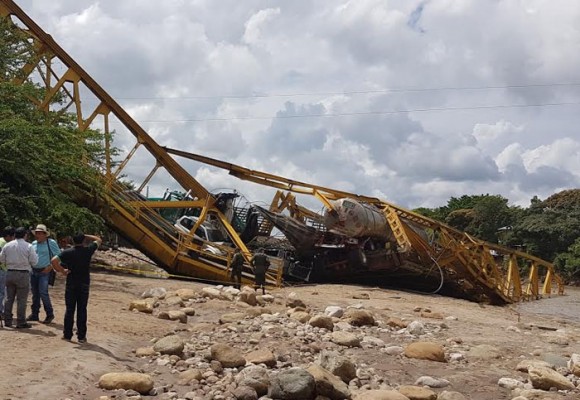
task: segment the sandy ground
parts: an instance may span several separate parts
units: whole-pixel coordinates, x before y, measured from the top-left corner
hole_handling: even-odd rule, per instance
[[[535,358],[529,354],[536,350],[536,358],[549,357],[564,358],[573,353],[580,353],[580,289],[568,288],[566,296],[516,306],[502,307],[485,306],[461,300],[436,296],[427,296],[393,290],[343,285],[317,285],[272,290],[272,294],[285,295],[294,290],[308,305],[322,310],[328,305],[346,306],[361,303],[378,318],[386,320],[391,316],[437,324],[444,322],[448,327],[432,339],[447,345],[446,338],[460,338],[467,347],[488,344],[500,348],[501,357],[489,359],[467,358],[466,363],[446,364],[417,360],[400,361],[370,350],[361,350],[356,354],[357,360],[373,367],[391,381],[400,384],[411,384],[420,375],[440,376],[453,381],[455,386],[449,390],[458,390],[473,399],[510,399],[509,391],[498,387],[497,380],[501,377],[516,377],[522,374],[515,371],[515,366],[523,357]],[[201,289],[205,284],[177,280],[155,279],[100,272],[93,273],[89,306],[88,343],[80,344],[61,340],[64,309],[64,282],[60,276],[51,292],[56,316],[55,322],[47,326],[36,322],[30,330],[0,329],[0,377],[0,399],[95,399],[108,393],[94,386],[103,373],[118,371],[141,371],[147,360],[136,358],[133,352],[136,348],[149,345],[151,340],[174,330],[180,324],[127,310],[130,301],[139,297],[146,289],[160,286],[170,290],[185,288]],[[191,322],[215,321],[221,313],[230,312],[236,305],[225,301],[212,301],[199,305],[199,310]],[[414,311],[417,307],[428,308],[433,312],[458,319],[436,320],[422,318]],[[567,337],[567,343],[550,343],[555,332],[543,329],[523,329],[529,324],[564,330],[557,334]],[[361,300],[352,297],[362,293],[369,294],[370,300]],[[523,327],[521,332],[511,331],[516,326]]]

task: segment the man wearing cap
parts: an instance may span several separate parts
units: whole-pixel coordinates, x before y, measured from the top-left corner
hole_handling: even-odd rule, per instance
[[[25,237],[27,232],[25,228],[20,227],[15,230],[15,239],[7,243],[2,249],[0,253],[0,263],[4,263],[7,267],[6,282],[6,299],[4,313],[5,326],[11,327],[13,318],[12,310],[15,297],[17,301],[17,323],[16,328],[29,328],[32,326],[26,322],[26,308],[28,295],[30,284],[30,275],[31,267],[38,264],[38,257],[31,244],[25,241]]]
[[[26,320],[31,321],[39,321],[40,304],[41,300],[47,317],[42,322],[49,325],[54,319],[54,313],[49,294],[49,276],[52,269],[51,261],[52,257],[60,255],[60,249],[56,241],[48,237],[49,233],[45,224],[38,224],[34,231],[36,240],[31,243],[38,257],[38,263],[32,268],[31,283],[32,298],[31,313]]]

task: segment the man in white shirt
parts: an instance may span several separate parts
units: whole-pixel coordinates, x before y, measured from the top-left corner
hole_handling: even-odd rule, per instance
[[[6,281],[6,265],[0,262],[0,326],[1,328],[4,312],[4,304]],[[3,231],[2,236],[0,239],[0,251],[6,244],[14,239],[14,233],[15,229],[11,226],[7,226]]]
[[[7,267],[6,282],[6,299],[4,313],[5,326],[12,327],[13,316],[12,311],[15,297],[17,301],[17,319],[16,328],[21,329],[29,328],[32,326],[26,322],[26,315],[27,301],[30,285],[30,278],[31,268],[38,263],[38,257],[34,249],[31,244],[25,241],[25,237],[27,232],[25,228],[20,227],[15,230],[15,239],[5,245],[0,253],[0,263],[4,263]]]

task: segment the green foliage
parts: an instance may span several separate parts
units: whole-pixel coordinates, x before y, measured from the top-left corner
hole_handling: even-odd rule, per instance
[[[550,261],[554,260],[557,254],[566,252],[569,247],[573,244],[580,234],[580,189],[573,189],[560,192],[553,195],[544,201],[533,201],[531,206],[524,211],[514,226],[514,236],[527,246],[527,250],[537,256]]]
[[[580,237],[575,240],[575,241],[568,249],[568,251],[557,255],[554,261],[555,266],[559,273],[569,280],[576,280],[580,279]]]
[[[78,230],[94,231],[104,228],[102,219],[85,208],[77,205],[80,199],[95,198],[102,189],[99,170],[104,150],[102,145],[104,138],[102,133],[93,130],[79,131],[71,114],[55,112],[42,112],[34,102],[40,103],[44,97],[44,89],[27,80],[21,84],[16,83],[21,68],[33,54],[27,47],[30,43],[6,20],[0,20],[0,200],[0,227],[5,225],[28,226],[43,222],[59,234],[69,233]]]
[[[415,210],[421,214],[445,223],[455,228],[466,232],[486,241],[494,242],[498,242],[498,231],[502,228],[511,225],[520,211],[518,207],[510,207],[507,199],[501,196],[485,194],[486,195],[464,195],[458,198],[452,197],[445,206],[433,209],[422,208]]]

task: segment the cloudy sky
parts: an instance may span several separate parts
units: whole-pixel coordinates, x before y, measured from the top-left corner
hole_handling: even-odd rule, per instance
[[[511,203],[527,206],[534,195],[544,198],[559,190],[580,187],[580,2],[557,0],[309,0],[276,1],[256,0],[58,0],[17,0],[18,4],[109,92],[159,143],[295,179],[362,194],[375,195],[405,207],[443,206],[451,196],[488,193],[505,195]],[[269,201],[264,192],[228,176],[224,172],[187,162],[186,169],[209,189],[237,188],[253,200]],[[151,194],[160,194],[169,183],[160,175],[151,185]],[[147,175],[151,167],[132,166],[135,177]],[[124,148],[124,138],[116,142]]]

